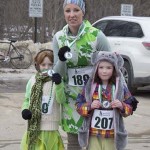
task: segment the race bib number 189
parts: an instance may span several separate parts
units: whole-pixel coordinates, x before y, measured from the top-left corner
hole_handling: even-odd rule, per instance
[[[86,67],[84,68],[72,69],[68,69],[69,84],[68,82],[68,84],[72,86],[84,86],[85,82],[88,80],[91,73],[92,68],[90,67]]]

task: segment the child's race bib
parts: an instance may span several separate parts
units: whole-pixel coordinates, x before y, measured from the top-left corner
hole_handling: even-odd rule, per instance
[[[42,114],[51,114],[52,112],[53,98],[52,98],[50,102],[49,101],[50,96],[42,96]],[[49,102],[49,104],[47,103]]]
[[[104,130],[110,130],[114,129],[113,120],[113,110],[101,110],[95,109],[92,117],[91,127],[94,128]]]

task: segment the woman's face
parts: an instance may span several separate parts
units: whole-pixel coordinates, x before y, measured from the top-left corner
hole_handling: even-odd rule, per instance
[[[114,68],[112,64],[107,61],[103,61],[99,63],[98,68],[98,75],[101,80],[103,84],[108,84],[109,79],[112,77],[113,72]]]
[[[78,6],[74,4],[67,4],[64,9],[64,13],[65,19],[67,23],[70,27],[79,27],[82,23],[84,14],[83,13],[79,6]]]
[[[40,71],[47,70],[52,68],[53,64],[48,57],[45,57],[42,63],[40,64],[39,65]]]

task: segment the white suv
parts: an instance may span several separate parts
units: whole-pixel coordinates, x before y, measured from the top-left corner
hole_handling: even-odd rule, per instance
[[[150,17],[140,17],[120,16],[113,16],[109,17],[106,17],[99,20],[94,23],[93,26],[103,31],[103,32],[107,37],[110,43],[110,44],[112,51],[115,51],[121,54],[124,59],[125,62],[122,71],[124,75],[126,81],[130,90],[133,92],[139,87],[143,86],[150,85]]]

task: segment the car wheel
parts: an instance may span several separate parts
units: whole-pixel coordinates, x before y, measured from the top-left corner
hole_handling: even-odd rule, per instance
[[[125,80],[129,89],[131,93],[135,93],[137,89],[137,88],[132,85],[133,77],[131,72],[130,65],[126,60],[124,63],[124,65],[121,70]]]

